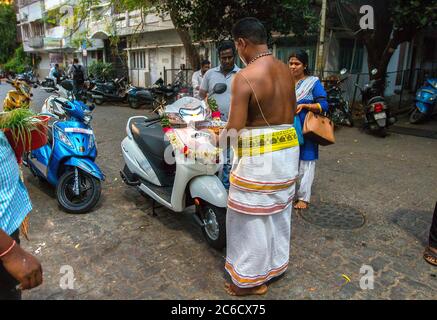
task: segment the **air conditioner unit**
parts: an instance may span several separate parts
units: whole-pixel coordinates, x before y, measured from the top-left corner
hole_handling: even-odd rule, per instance
[[[27,21],[28,17],[28,14],[24,13],[25,12],[20,12],[21,18],[20,20],[23,21]]]

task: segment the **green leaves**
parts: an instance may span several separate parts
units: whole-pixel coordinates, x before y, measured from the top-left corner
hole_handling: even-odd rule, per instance
[[[0,46],[0,64],[4,63],[13,55],[14,51],[17,46],[16,37],[16,27],[15,29],[16,21],[16,17],[14,9],[12,5],[9,5],[0,3],[0,33],[1,37]]]

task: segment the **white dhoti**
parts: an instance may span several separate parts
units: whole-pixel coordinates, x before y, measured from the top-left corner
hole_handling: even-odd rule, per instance
[[[299,148],[294,129],[283,131],[291,126],[276,126],[277,127],[251,129],[249,134],[268,137],[273,132],[274,142],[276,132],[279,144],[273,144],[271,151],[262,150],[261,154],[247,156],[243,154],[236,165],[234,165],[231,175],[226,226],[227,230],[227,254],[225,268],[236,286],[246,288],[258,286],[283,273],[288,268],[290,244],[292,203],[295,192],[295,184],[298,174]]]
[[[299,186],[297,194],[298,200],[301,200],[305,202],[310,203],[312,185],[314,180],[315,172],[316,160],[308,161],[301,160],[299,164]]]

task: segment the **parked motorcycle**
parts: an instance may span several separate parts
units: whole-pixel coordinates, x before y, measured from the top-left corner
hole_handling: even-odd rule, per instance
[[[365,109],[364,127],[373,133],[383,137],[387,135],[386,131],[388,127],[396,122],[396,118],[390,115],[390,111],[382,94],[383,88],[382,83],[382,79],[373,79],[363,88],[355,84],[361,91],[362,99],[362,103]],[[371,71],[371,75],[376,75],[378,72],[377,68]]]
[[[415,105],[412,110],[410,117],[410,124],[417,124],[431,117],[432,115],[437,113],[436,103],[437,91],[437,78],[427,78],[423,86],[417,91],[415,102]]]
[[[341,88],[341,84],[349,78],[347,77],[342,78],[344,79],[336,78],[335,81],[330,82],[329,86],[326,91],[327,92],[328,110],[328,115],[333,121],[336,125],[344,125],[352,127],[353,125],[352,110],[350,109],[348,101],[345,100],[343,96],[343,91]],[[347,69],[343,69],[340,71],[340,75],[344,76],[347,72]]]
[[[156,108],[156,103],[155,97],[151,89],[140,87],[133,86],[129,86],[127,93],[128,97],[127,97],[129,105],[131,108],[136,109],[143,105],[151,106],[152,108]]]
[[[127,185],[136,187],[144,194],[148,195],[155,201],[175,212],[182,212],[185,208],[196,205],[195,219],[201,227],[209,244],[216,249],[222,249],[226,242],[226,227],[225,220],[227,201],[227,193],[221,181],[216,175],[220,167],[218,163],[205,162],[197,158],[190,161],[185,161],[183,151],[171,148],[165,138],[159,116],[148,117],[144,116],[137,116],[129,119],[126,129],[128,135],[121,144],[125,165],[120,175]],[[177,115],[184,122],[188,124],[193,120],[203,120],[208,119],[208,111],[205,102],[191,97],[185,97],[172,104],[166,106],[163,113],[167,115]],[[163,155],[174,152],[176,160],[174,164],[167,164]],[[201,139],[205,133],[194,129],[190,139]]]
[[[42,107],[41,113],[47,113],[52,114],[59,119],[66,119],[67,115],[63,106],[63,103],[67,103],[70,101],[78,100],[70,89],[73,87],[73,80],[65,79],[53,88],[44,88],[46,92],[54,93],[46,99]]]
[[[18,80],[6,80],[6,82],[12,85],[16,90],[9,90],[3,102],[3,111],[9,111],[18,108],[27,108],[30,106],[31,98],[33,95],[31,92],[31,88],[26,82]]]
[[[45,114],[53,117],[49,128],[48,144],[25,155],[23,162],[35,176],[42,180],[46,180],[52,185],[56,187],[56,194],[58,202],[64,211],[77,214],[89,212],[99,201],[101,193],[101,183],[105,178],[103,173],[95,162],[97,155],[97,150],[95,138],[91,125],[93,106],[89,107],[80,101],[66,101],[56,98],[56,102],[62,106],[67,116],[66,121],[60,121],[50,114]],[[72,85],[69,90],[73,90]]]
[[[34,87],[35,89],[39,85],[39,81],[37,77],[32,70],[30,70],[28,71],[23,73],[17,74],[16,79],[17,80],[23,81],[27,83],[29,85]]]
[[[100,105],[107,101],[121,102],[125,102],[127,98],[127,82],[125,77],[124,77],[103,83],[101,82],[92,82],[93,88],[87,91],[87,96],[90,102],[94,102],[98,105]]]

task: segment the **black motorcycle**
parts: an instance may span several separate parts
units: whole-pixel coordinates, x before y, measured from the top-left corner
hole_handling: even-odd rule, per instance
[[[35,87],[33,88],[37,88],[40,83],[38,79],[32,70],[29,70],[29,71],[22,73],[16,75],[16,79],[22,81],[26,82],[29,85]]]
[[[107,101],[120,102],[125,102],[127,97],[127,79],[124,77],[106,82],[92,81],[91,80],[90,85],[91,89],[88,90],[87,94],[89,102],[94,102],[95,104],[100,105]]]
[[[390,115],[390,111],[383,96],[384,87],[383,84],[383,80],[378,78],[370,81],[364,88],[364,89],[355,84],[361,91],[362,101],[363,106],[365,109],[364,128],[377,135],[384,137],[388,134],[386,131],[388,127],[396,122],[396,118]],[[375,76],[379,71],[376,69],[372,69],[371,74]]]
[[[327,94],[328,110],[328,115],[336,125],[344,125],[352,127],[353,123],[352,112],[348,102],[344,99],[343,94],[344,91],[341,89],[341,85],[348,77],[342,79],[338,78],[330,82],[328,87],[326,90]],[[340,71],[340,75],[343,75],[347,73],[347,69],[343,69]]]

